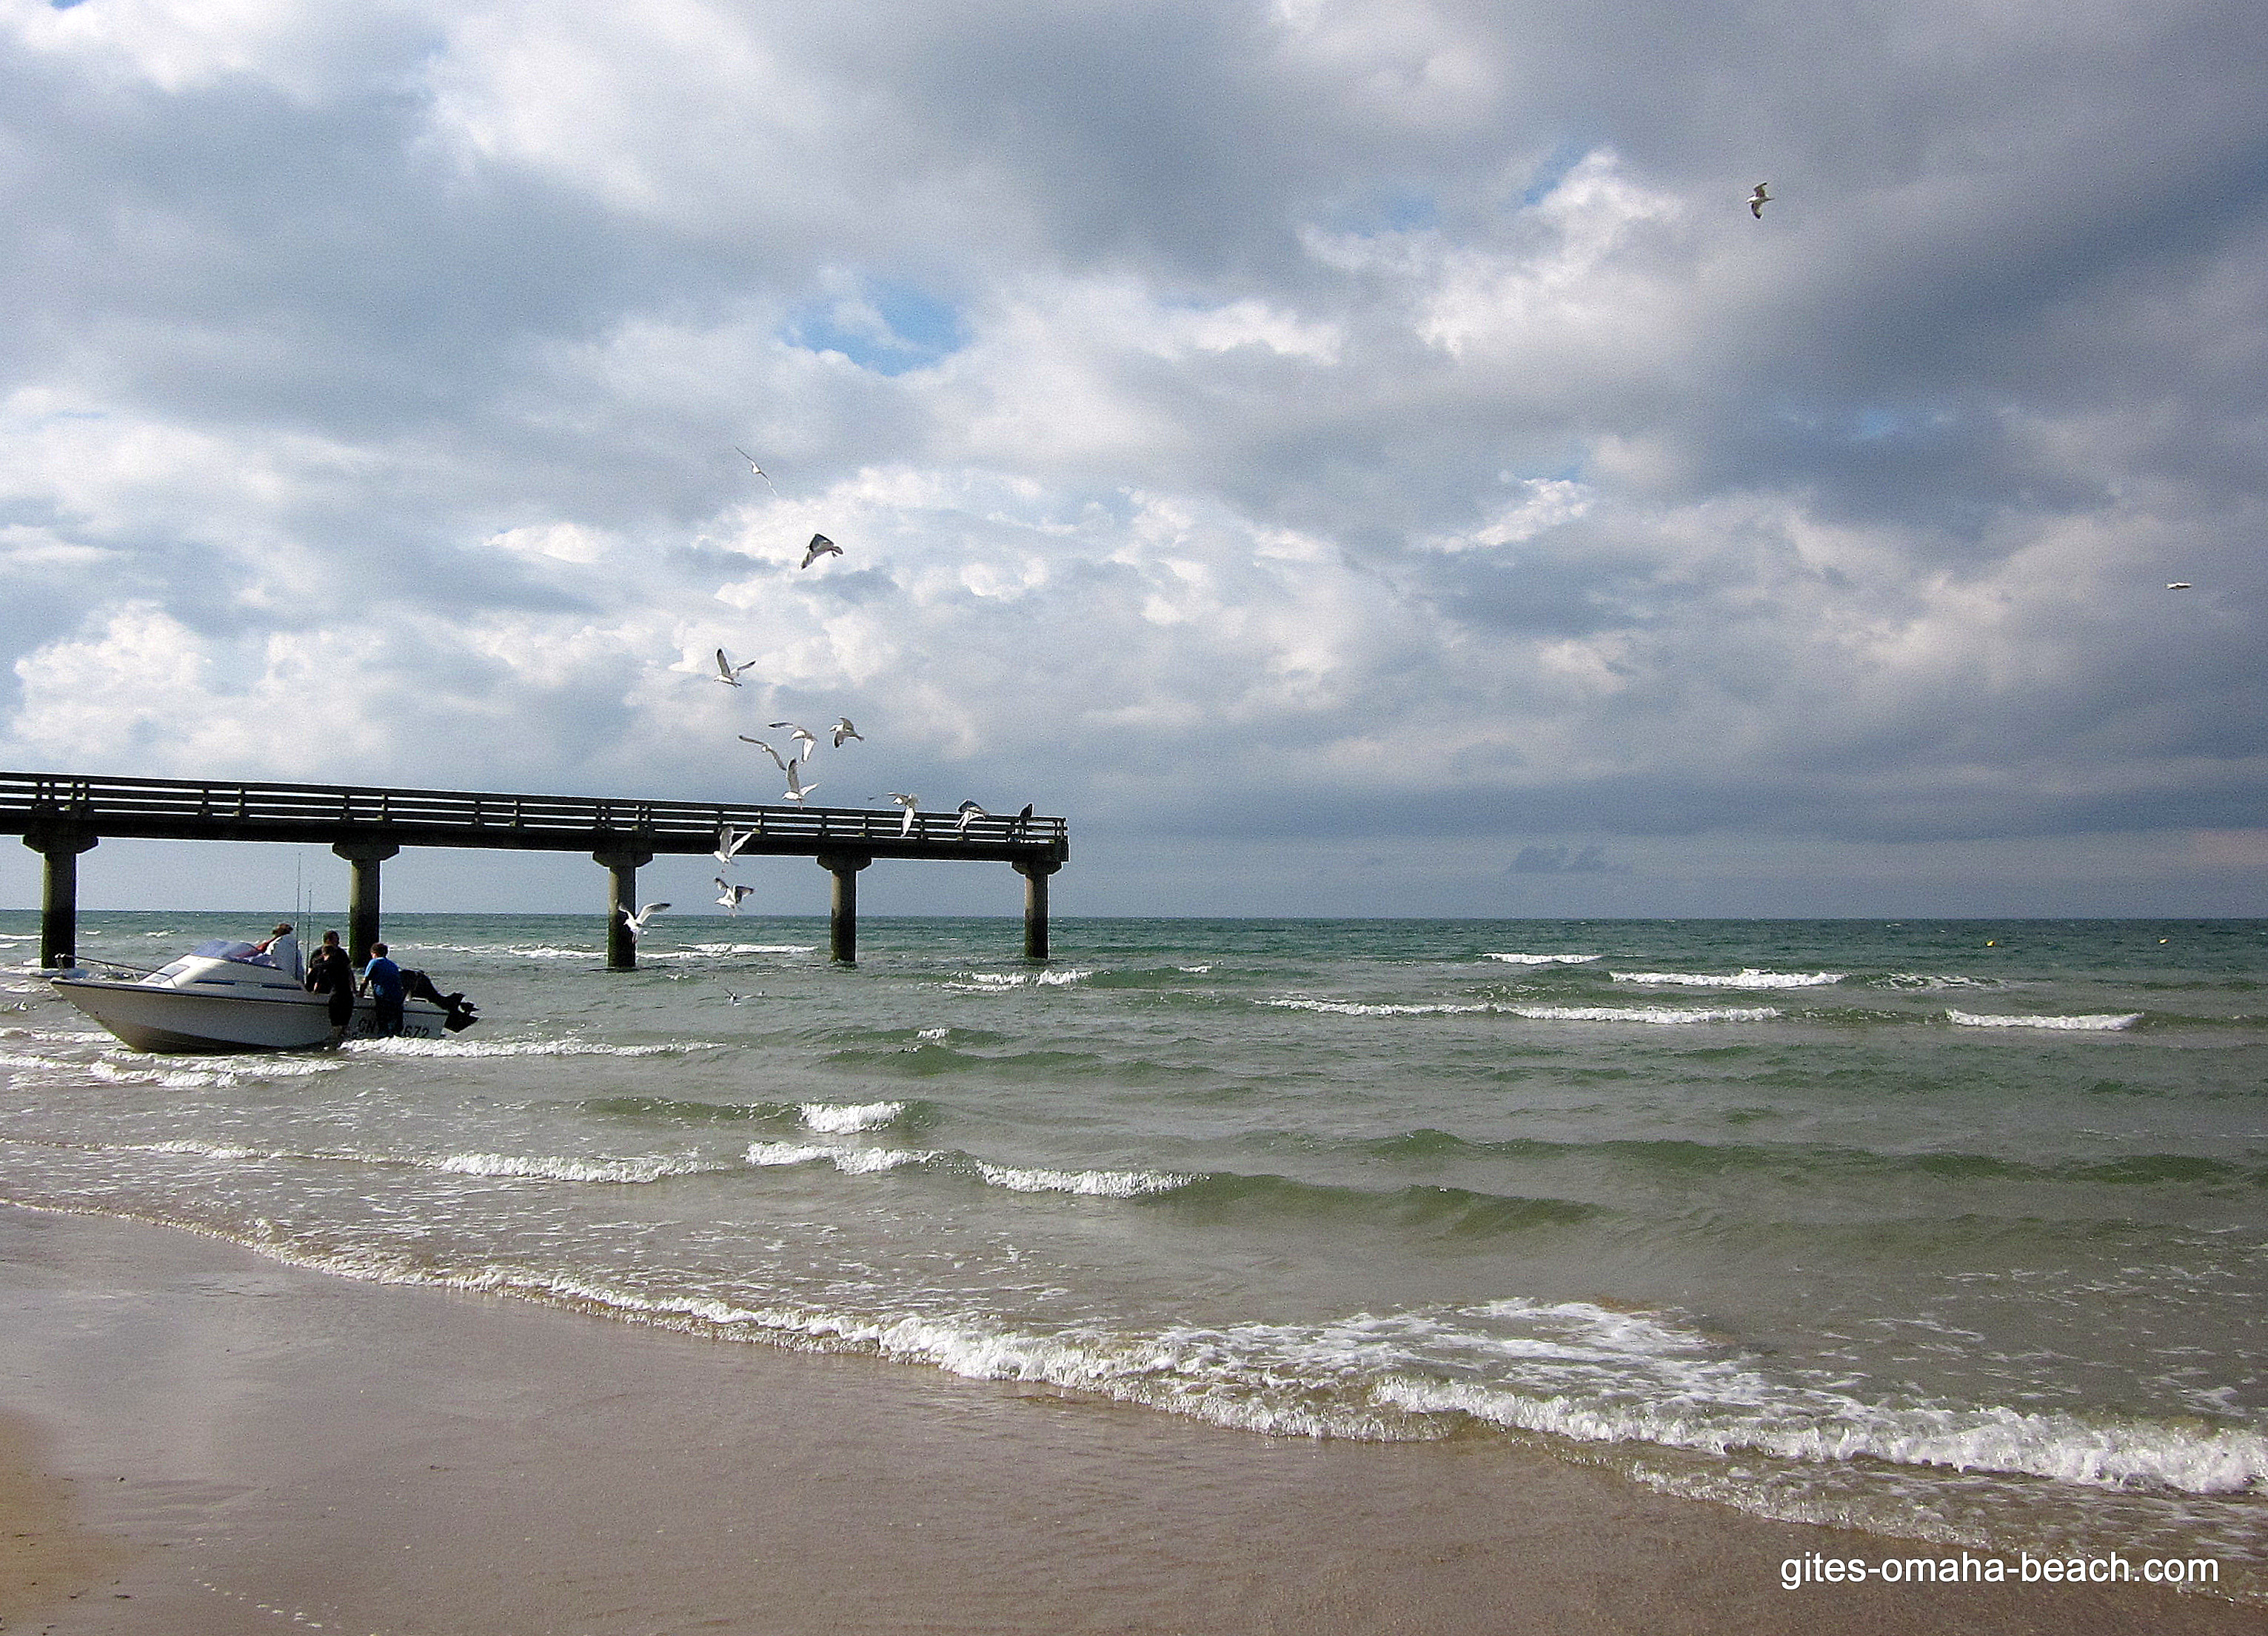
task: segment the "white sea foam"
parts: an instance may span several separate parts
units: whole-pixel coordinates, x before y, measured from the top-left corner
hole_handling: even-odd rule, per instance
[[[692,1155],[628,1158],[593,1161],[557,1157],[534,1157],[498,1153],[466,1153],[449,1155],[430,1165],[446,1173],[510,1179],[540,1179],[604,1183],[644,1183],[672,1176],[718,1172],[729,1167]]]
[[[262,1057],[238,1059],[240,1065],[184,1067],[174,1058],[142,1057],[98,1059],[85,1065],[85,1072],[98,1080],[122,1085],[150,1085],[175,1089],[225,1088],[273,1080],[306,1077],[338,1072],[344,1065],[335,1058]]]
[[[657,952],[649,958],[660,961],[680,961],[740,955],[762,954],[802,955],[815,953],[818,945],[788,945],[731,942],[704,942],[688,945],[680,949]]]
[[[1211,963],[1179,966],[1175,969],[1182,973],[1196,975],[1209,974],[1214,968]]]
[[[1646,985],[1748,990],[1782,990],[1830,985],[1842,982],[1845,974],[1836,972],[1790,973],[1748,968],[1736,974],[1715,974],[1659,972],[1609,972],[1611,981]]]
[[[299,1252],[261,1229],[248,1242],[277,1258],[365,1279],[517,1293],[639,1318],[806,1345],[850,1347],[974,1378],[1052,1383],[1235,1427],[1273,1433],[1387,1441],[1440,1438],[1461,1419],[1595,1443],[1651,1445],[1721,1455],[1761,1455],[1807,1465],[1873,1461],[1904,1466],[2019,1475],[2074,1485],[2207,1496],[2268,1492],[2268,1437],[2251,1428],[2126,1419],[2096,1421],[1992,1405],[1956,1407],[1869,1403],[1834,1389],[1771,1379],[1760,1365],[1662,1315],[1608,1310],[1585,1302],[1514,1300],[1299,1324],[1174,1327],[1147,1334],[1085,1326],[1043,1332],[961,1311],[856,1312],[793,1303],[644,1292],[571,1274],[539,1274],[494,1266],[434,1271],[383,1253]]]
[[[847,1134],[885,1128],[903,1116],[909,1105],[903,1102],[889,1101],[859,1104],[802,1103],[799,1105],[799,1120],[808,1130],[832,1134]]]
[[[1967,1027],[1987,1028],[2008,1028],[2082,1031],[2117,1031],[2130,1028],[2141,1020],[2144,1013],[2064,1015],[2006,1015],[1975,1013],[1948,1008],[1946,1014],[1950,1022]]]
[[[1070,1170],[1049,1168],[1024,1168],[999,1166],[979,1161],[975,1169],[987,1183],[1016,1192],[1061,1192],[1086,1196],[1124,1198],[1152,1195],[1180,1188],[1197,1179],[1193,1175],[1147,1171]]]
[[[542,945],[499,945],[487,944],[420,943],[393,946],[395,954],[412,953],[420,954],[451,954],[472,955],[490,959],[531,960],[596,960],[603,957],[603,947],[573,947]]]
[[[937,1042],[945,1040],[948,1036],[949,1028],[946,1027],[934,1027],[917,1030],[916,1037],[919,1040],[926,1042]]]
[[[2015,1474],[2088,1486],[2219,1494],[2257,1492],[2268,1484],[2268,1440],[2255,1431],[2141,1421],[2103,1424],[1996,1407],[1951,1409],[1871,1404],[1841,1393],[1774,1382],[1749,1363],[1664,1320],[1573,1302],[1513,1301],[1433,1312],[1366,1315],[1322,1324],[1175,1328],[1148,1335],[1078,1329],[1048,1335],[1009,1329],[973,1315],[863,1315],[792,1308],[736,1309],[715,1302],[713,1320],[849,1343],[974,1378],[1039,1382],[1097,1392],[1232,1426],[1281,1433],[1395,1440],[1444,1436],[1457,1416],[1588,1442],[1647,1443],[1719,1455],[1749,1452],[1815,1465],[1869,1459],[1903,1465]]]
[[[801,1165],[822,1161],[832,1164],[839,1171],[847,1175],[877,1174],[909,1166],[927,1164],[947,1157],[940,1153],[921,1150],[856,1147],[832,1144],[800,1144],[777,1142],[751,1143],[745,1154],[747,1163],[765,1168]]]
[[[973,971],[964,974],[961,981],[946,985],[965,991],[1000,992],[1027,986],[1065,986],[1079,983],[1095,975],[1093,969],[1045,970],[1035,973],[998,973]]]
[[[1503,1009],[1489,1003],[1454,1003],[1414,1004],[1319,1000],[1295,997],[1265,999],[1259,1003],[1276,1007],[1311,1011],[1331,1014],[1359,1016],[1391,1016],[1486,1013]]]
[[[1594,962],[1603,956],[1594,954],[1540,954],[1509,952],[1491,952],[1484,954],[1483,958],[1513,964],[1542,966],[1565,964],[1572,965]]]
[[[637,1058],[674,1055],[689,1051],[724,1049],[714,1042],[686,1041],[663,1044],[619,1045],[575,1039],[516,1041],[442,1039],[390,1038],[354,1040],[342,1049],[351,1053],[433,1058],[613,1057]]]
[[[1777,1019],[1784,1013],[1775,1008],[1765,1006],[1735,1007],[1648,1007],[1508,1006],[1499,1007],[1507,1013],[1541,1021],[1624,1022],[1658,1026],[1763,1021]]]
[[[913,1166],[932,1167],[945,1174],[958,1175],[1015,1193],[1057,1192],[1090,1197],[1130,1198],[1171,1190],[1195,1180],[1195,1176],[1163,1172],[1013,1167],[939,1151],[864,1147],[827,1143],[757,1142],[747,1149],[747,1162],[762,1168],[828,1162],[845,1175],[877,1174]]]
[[[1261,1000],[1263,1005],[1344,1015],[1379,1016],[1493,1013],[1539,1021],[1633,1023],[1654,1026],[1771,1021],[1783,1014],[1772,1007],[1574,1006],[1496,1003],[1379,1004],[1281,998]]]
[[[180,1139],[144,1144],[121,1144],[110,1151],[131,1152],[208,1158],[234,1161],[251,1160],[269,1160],[291,1156],[276,1152],[230,1144]]]
[[[839,1150],[826,1145],[775,1142],[759,1142],[749,1145],[745,1156],[749,1164],[763,1167],[783,1167],[798,1165],[830,1158]]]

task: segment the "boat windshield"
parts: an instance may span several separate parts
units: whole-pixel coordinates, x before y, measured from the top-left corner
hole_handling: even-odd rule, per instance
[[[189,953],[140,980],[144,984],[167,986],[186,976],[194,969],[210,969],[197,965],[200,961],[217,960],[275,969],[273,959],[257,952],[254,945],[240,940],[216,939],[202,942]]]

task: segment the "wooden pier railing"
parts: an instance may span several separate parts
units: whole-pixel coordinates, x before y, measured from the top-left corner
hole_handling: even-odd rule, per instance
[[[328,844],[354,868],[353,943],[358,959],[377,937],[379,864],[408,846],[586,851],[614,872],[609,917],[609,965],[634,966],[634,942],[620,911],[635,908],[635,869],[659,855],[699,855],[714,850],[724,828],[747,837],[739,856],[811,856],[834,874],[830,952],[846,964],[855,960],[855,874],[876,859],[1006,862],[1026,879],[1026,954],[1047,955],[1047,880],[1069,859],[1068,827],[1064,818],[916,812],[909,824],[902,811],[251,782],[194,781],[0,771],[0,834],[15,833],[46,859],[41,962],[49,967],[71,964],[75,938],[76,859],[105,837]]]

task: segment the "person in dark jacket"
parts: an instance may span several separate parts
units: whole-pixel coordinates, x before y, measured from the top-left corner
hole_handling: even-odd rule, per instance
[[[304,982],[306,991],[328,997],[328,1017],[333,1031],[330,1043],[335,1047],[343,1040],[353,1013],[357,985],[352,963],[335,931],[327,931],[309,963]]]

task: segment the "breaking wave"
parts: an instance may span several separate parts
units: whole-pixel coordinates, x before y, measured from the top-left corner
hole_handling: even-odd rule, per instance
[[[2009,1028],[2077,1031],[2121,1031],[2132,1028],[2143,1019],[2143,1013],[2067,1015],[2005,1015],[1976,1013],[1948,1008],[1945,1015],[1956,1025],[1976,1028]]]
[[[1257,1003],[1272,1006],[1344,1015],[1379,1016],[1492,1013],[1538,1021],[1629,1023],[1659,1026],[1771,1021],[1783,1014],[1772,1007],[1590,1006],[1513,1004],[1498,1002],[1419,1004],[1391,1004],[1318,1000],[1295,997],[1267,999]]]
[[[1824,986],[1842,983],[1845,974],[1836,972],[1791,973],[1770,971],[1749,968],[1731,975],[1666,972],[1609,972],[1611,981],[1635,984],[1744,990],[1778,990]]]

